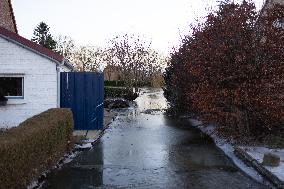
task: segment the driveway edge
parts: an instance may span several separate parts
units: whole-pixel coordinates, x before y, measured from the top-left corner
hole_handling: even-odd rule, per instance
[[[273,174],[263,166],[260,163],[247,153],[246,152],[246,151],[239,147],[233,147],[235,148],[234,152],[236,155],[238,157],[243,161],[249,166],[254,168],[256,170],[263,176],[271,182],[278,188],[280,189],[284,189],[284,182],[279,179],[278,177]]]

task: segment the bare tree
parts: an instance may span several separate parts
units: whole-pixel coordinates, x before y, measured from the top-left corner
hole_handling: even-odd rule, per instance
[[[109,48],[103,52],[103,58],[105,65],[104,72],[105,72],[107,77],[106,79],[110,81],[111,80],[116,77],[119,77],[120,73],[120,70],[116,60],[115,59],[114,52],[112,48]]]
[[[94,46],[79,46],[81,47],[77,48],[73,56],[74,56],[73,61],[78,71],[101,71],[103,66],[103,53],[102,49],[93,47]]]
[[[151,43],[141,39],[139,36],[124,34],[125,35],[117,36],[111,40],[110,41],[110,52],[112,52],[112,64],[113,64],[120,68],[122,79],[123,80],[125,81],[126,85],[130,87],[133,86],[139,81],[141,73],[145,67],[145,63],[146,59],[145,58],[148,54],[150,50]]]
[[[104,51],[100,48],[88,45],[86,46],[76,46],[74,41],[71,37],[65,36],[58,36],[56,41],[57,43],[56,51],[60,53],[63,56],[70,62],[73,64],[77,71],[100,71],[103,69],[104,59]]]
[[[76,47],[75,46],[74,40],[70,37],[66,36],[59,35],[56,39],[57,46],[56,44],[56,51],[58,52],[68,60],[71,62],[72,62],[74,57],[73,56],[75,52]]]
[[[117,36],[109,41],[110,46],[104,49],[91,46],[83,46],[77,47],[75,44],[73,39],[67,36],[57,36],[57,46],[56,50],[74,65],[77,71],[101,71],[104,66],[106,75],[109,80],[113,77],[116,79],[120,78],[129,87],[135,86],[139,83],[144,82],[150,82],[154,74],[160,72],[161,74],[161,65],[162,59],[159,53],[151,48],[151,42],[145,40],[139,36],[125,34],[123,35]]]

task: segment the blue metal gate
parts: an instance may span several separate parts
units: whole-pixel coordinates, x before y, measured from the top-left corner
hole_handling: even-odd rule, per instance
[[[74,120],[75,130],[97,130],[103,128],[103,116],[104,84],[104,77],[102,73],[84,72],[62,72],[60,76],[61,90],[60,103],[62,108],[71,108],[73,113]]]

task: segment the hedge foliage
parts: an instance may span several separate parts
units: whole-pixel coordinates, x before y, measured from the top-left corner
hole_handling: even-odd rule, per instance
[[[104,80],[104,85],[106,86],[121,87],[125,86],[125,82],[123,81],[110,81],[106,80],[105,82]]]
[[[25,121],[18,126],[0,134],[0,188],[25,188],[30,183],[33,178],[38,177],[41,172],[49,168],[56,163],[61,156],[66,152],[72,134],[73,126],[73,121],[72,112],[68,109],[51,109]]]
[[[105,86],[114,87],[126,87],[128,85],[127,82],[121,80],[115,81],[110,81],[106,80],[105,82],[104,80],[104,84]],[[152,85],[151,82],[143,81],[138,81],[132,84],[134,85],[131,86],[136,87],[144,87],[148,86],[148,87]]]
[[[130,100],[131,101],[136,99],[139,95],[136,93],[134,93],[132,89],[119,87],[105,87],[104,90],[105,98],[123,98],[127,100]]]
[[[262,138],[268,134],[277,134],[284,121],[284,98],[283,94],[284,88],[284,58],[283,54],[284,44],[284,29],[283,25],[284,11],[284,5],[276,4],[265,10],[265,14],[256,10],[255,5],[252,1],[241,1],[238,3],[232,0],[221,1],[217,9],[209,12],[205,19],[192,26],[191,31],[183,40],[182,44],[178,50],[172,53],[169,66],[166,70],[165,77],[165,95],[172,109],[176,108],[182,111],[193,113],[204,122],[214,123],[219,126],[218,129],[224,134],[235,139],[244,140],[244,135]]]

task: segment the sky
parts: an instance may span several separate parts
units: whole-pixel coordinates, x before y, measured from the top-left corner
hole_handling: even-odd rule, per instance
[[[31,39],[35,27],[42,21],[46,22],[49,25],[51,34],[55,37],[59,35],[69,36],[75,40],[76,44],[81,45],[106,46],[108,40],[118,35],[126,33],[135,34],[152,41],[152,47],[162,53],[166,54],[172,50],[172,47],[177,47],[180,43],[181,38],[185,35],[189,33],[189,25],[195,22],[197,18],[205,16],[208,8],[217,6],[216,0],[12,0],[13,7],[19,32],[19,34],[28,39]],[[264,0],[254,0],[258,8],[262,6]]]

